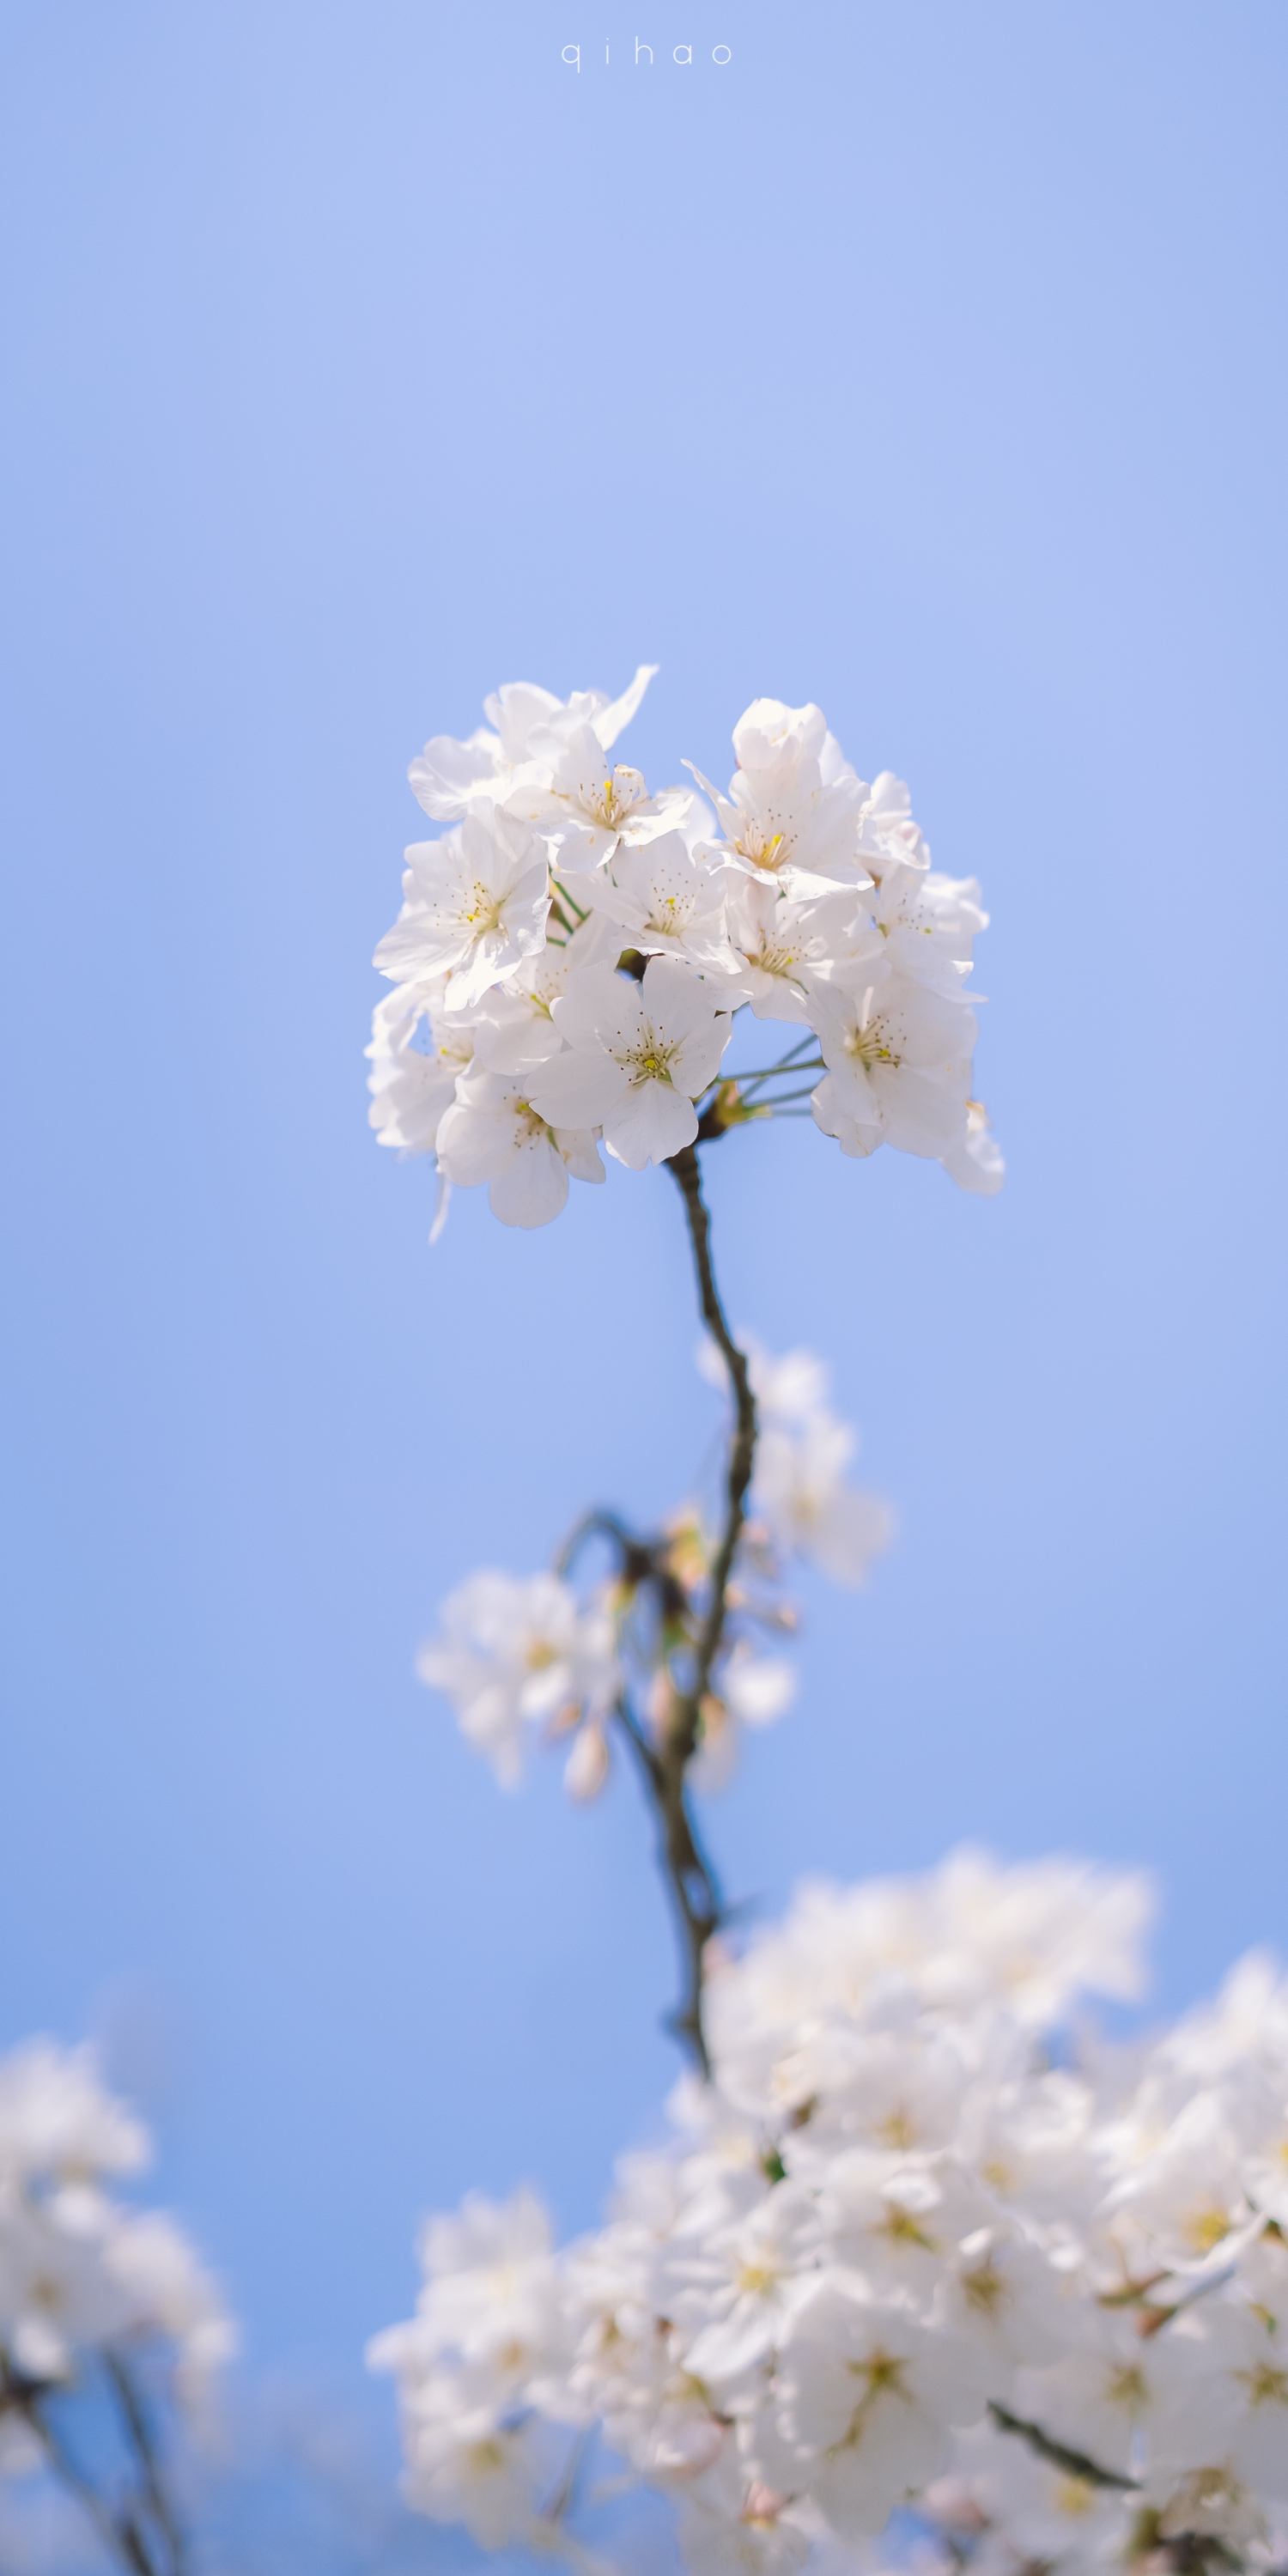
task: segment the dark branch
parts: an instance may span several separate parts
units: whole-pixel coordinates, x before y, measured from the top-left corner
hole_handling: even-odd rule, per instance
[[[0,2409],[19,2414],[39,2441],[54,2475],[81,2507],[110,2555],[131,2576],[162,2576],[162,2572],[149,2549],[129,2503],[114,2509],[82,2470],[47,2414],[45,2401],[50,2392],[44,2383],[29,2381],[5,2367],[0,2384]]]
[[[697,1147],[690,1145],[667,1163],[682,1194],[692,1244],[702,1316],[726,1363],[735,1401],[735,1424],[726,1467],[724,1522],[710,1577],[710,1596],[699,1635],[689,1689],[680,1695],[661,1759],[682,1773],[695,1750],[701,1711],[724,1632],[729,1582],[745,1515],[745,1501],[751,1479],[757,1432],[756,1410],[746,1357],[732,1340],[715,1280],[711,1256],[709,1215],[702,1197]]]
[[[647,1580],[654,1570],[654,1551],[636,1538],[617,1514],[604,1507],[594,1507],[586,1512],[569,1533],[555,1560],[554,1572],[565,1578],[569,1575],[582,1548],[591,1538],[600,1537],[608,1540],[617,1552],[621,1571],[626,1580],[637,1583]]]
[[[674,1907],[683,1958],[683,1992],[668,2025],[707,2078],[711,2070],[703,2018],[703,1972],[707,1946],[725,1918],[725,1909],[690,1806],[688,1779],[726,1630],[730,1583],[744,1521],[758,1429],[747,1360],[732,1339],[714,1276],[708,1212],[702,1197],[697,1151],[690,1145],[668,1163],[684,1201],[704,1321],[724,1358],[734,1395],[735,1419],[725,1467],[723,1516],[700,1615],[696,1614],[665,1537],[642,1540],[611,1509],[593,1508],[573,1528],[555,1561],[558,1574],[568,1576],[583,1546],[598,1537],[612,1547],[622,1583],[652,1597],[664,1639],[688,1632],[691,1648],[685,1686],[675,1690],[665,1724],[655,1741],[640,1722],[624,1690],[613,1712],[629,1746],[657,1828],[659,1865]],[[714,1135],[736,1120],[736,1104],[723,1118],[720,1093],[705,1117],[715,1117]]]
[[[708,1597],[696,1640],[687,1688],[677,1694],[666,1731],[655,1749],[647,1747],[648,1777],[660,1828],[662,1858],[685,1945],[686,1993],[672,2025],[706,2076],[711,2072],[701,2007],[705,1948],[721,1922],[721,1900],[689,1810],[686,1781],[726,1624],[729,1584],[743,1523],[754,1458],[757,1424],[746,1358],[732,1339],[716,1283],[711,1255],[709,1215],[702,1197],[697,1147],[690,1144],[667,1164],[682,1194],[691,1241],[703,1318],[725,1361],[734,1395],[735,1422],[726,1465],[723,1525],[710,1572]]]
[[[141,2392],[122,2354],[108,2353],[105,2364],[135,2458],[143,2493],[168,2553],[171,2576],[182,2576],[186,2560],[185,2540],[164,2482],[156,2442]]]
[[[703,1965],[706,1946],[724,1918],[720,1894],[689,1807],[683,1770],[675,1771],[652,1746],[623,1693],[614,1711],[635,1759],[657,1828],[659,1864],[672,1900],[683,1952],[684,1989],[680,2003],[667,2025],[690,2052],[704,2077],[711,2072],[702,2014]]]
[[[1088,2456],[1049,2437],[1038,2425],[1015,2416],[997,2402],[989,2401],[989,2414],[1000,2430],[1022,2438],[1037,2455],[1066,2474],[1098,2488],[1127,2492],[1138,2491],[1140,2481],[1104,2469]]]

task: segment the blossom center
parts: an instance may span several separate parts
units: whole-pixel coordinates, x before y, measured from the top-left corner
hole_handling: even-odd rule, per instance
[[[1229,2234],[1230,2221],[1225,2212],[1214,2205],[1194,2212],[1185,2224],[1184,2233],[1187,2241],[1196,2253],[1207,2254]]]
[[[462,920],[474,929],[477,934],[499,926],[501,902],[481,881],[477,881],[469,891],[462,912]]]
[[[828,2456],[833,2457],[846,2450],[857,2449],[863,2438],[866,2424],[878,2398],[888,2394],[912,2403],[903,2381],[904,2360],[878,2350],[862,2361],[850,2361],[846,2368],[852,2377],[866,2380],[867,2386],[840,2441],[832,2446]]]
[[[882,1018],[866,1019],[866,1001],[863,1018],[846,1033],[845,1045],[846,1053],[866,1071],[878,1066],[898,1067],[901,1058],[890,1043],[890,1032]]]
[[[914,2245],[931,2252],[938,2251],[936,2240],[921,2227],[911,2212],[898,2203],[891,2203],[883,2220],[872,2232],[893,2244]]]
[[[1143,2412],[1148,2403],[1148,2393],[1142,2372],[1136,2366],[1126,2365],[1111,2373],[1106,2385],[1105,2394],[1107,2401],[1134,2415]]]
[[[1005,2301],[1006,2286],[1000,2273],[990,2264],[964,2274],[963,2289],[968,2304],[986,2316],[993,2317]]]
[[[1269,2364],[1260,2364],[1254,2370],[1235,2374],[1248,2391],[1250,2402],[1254,2408],[1268,2403],[1288,2407],[1288,2373]]]
[[[739,854],[756,866],[768,872],[776,872],[789,855],[785,834],[780,831],[767,838],[759,828],[753,825],[747,828],[734,845]]]
[[[672,1082],[670,1066],[678,1051],[677,1046],[662,1039],[654,1031],[624,1058],[624,1065],[637,1081],[650,1080]]]

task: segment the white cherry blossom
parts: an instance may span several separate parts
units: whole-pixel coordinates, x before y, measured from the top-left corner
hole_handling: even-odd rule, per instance
[[[566,703],[547,690],[528,683],[507,683],[484,703],[493,730],[481,728],[463,742],[443,735],[430,740],[407,773],[416,797],[430,817],[440,821],[459,821],[471,803],[490,798],[500,801],[513,791],[516,773],[530,762],[533,739],[561,714],[591,726],[601,747],[609,749],[639,706],[657,666],[640,665],[629,688],[612,702],[600,691],[578,692]]]
[[[982,2372],[969,2344],[941,2327],[933,2331],[901,2302],[876,2300],[848,2287],[823,2286],[796,2319],[780,2372],[778,2400],[783,2432],[807,2466],[810,2493],[837,2532],[880,2532],[898,2502],[934,2477],[950,2453],[950,2428],[977,2421],[986,2403]]]
[[[738,767],[717,818],[691,789],[652,791],[639,771],[612,759],[613,744],[652,674],[645,664],[618,701],[589,690],[566,699],[527,683],[510,683],[486,703],[492,725],[463,744],[437,736],[412,769],[417,795],[448,832],[409,849],[403,914],[377,950],[377,964],[400,990],[377,1011],[371,1051],[371,1122],[380,1141],[407,1155],[434,1153],[447,1116],[457,1164],[465,1138],[481,1178],[476,1114],[484,1097],[469,1064],[514,1077],[550,1062],[532,1106],[547,1131],[603,1129],[610,1152],[634,1170],[668,1159],[697,1135],[696,1101],[722,1059],[698,1041],[719,1014],[783,1020],[807,1033],[778,1066],[757,1065],[712,1103],[712,1137],[784,1113],[805,1116],[793,1071],[815,1070],[811,1032],[828,1067],[812,1098],[815,1122],[857,1160],[884,1142],[939,1162],[962,1190],[989,1197],[1002,1185],[1004,1162],[973,1089],[974,1016],[965,984],[984,914],[976,881],[934,873],[904,783],[885,770],[868,787],[845,758],[818,708],[757,699],[733,729]],[[627,990],[628,951],[674,964],[688,979],[687,997],[672,987],[665,1026],[641,1027],[639,996]],[[543,1184],[521,1193],[501,1171],[492,1204],[513,1222],[543,1223],[567,1197],[547,1156]],[[620,967],[611,1007],[598,978],[596,1011],[610,1038],[584,1027],[581,969]],[[440,1209],[431,1240],[441,1228],[450,1183],[440,1159]],[[598,1053],[598,1077],[564,1060]],[[684,1068],[675,1055],[680,1038],[695,1042]],[[542,1162],[534,1130],[528,1168]]]
[[[686,961],[705,974],[732,976],[737,965],[725,927],[725,888],[720,874],[694,855],[683,832],[671,829],[642,842],[620,844],[607,870],[570,881],[600,916],[624,933],[620,944],[648,955],[673,955]]]
[[[638,985],[603,966],[589,966],[552,1006],[552,1016],[570,1051],[545,1067],[533,1084],[534,1106],[553,1123],[601,1126],[607,1150],[633,1170],[663,1161],[694,1140],[698,1122],[693,1103],[712,1083],[728,1042],[730,1018],[715,1004],[719,986],[702,984],[673,958],[655,957]]]
[[[195,2411],[235,2346],[233,2326],[213,2282],[176,2224],[161,2213],[134,2208],[115,2197],[109,2183],[147,2163],[151,2145],[139,2121],[105,2089],[89,2050],[64,2050],[48,2040],[35,2040],[0,2058],[0,2363],[38,2389],[49,2386],[71,2393],[102,2370],[105,2355],[150,2348],[168,2353],[177,2395]]]
[[[862,961],[880,955],[880,940],[850,891],[793,901],[777,884],[731,873],[727,895],[728,937],[740,965],[739,994],[749,1002],[756,1017],[812,1024],[814,990],[847,967],[857,974]]]
[[[816,1024],[828,1073],[813,1096],[814,1117],[823,1131],[836,1136],[845,1154],[865,1156],[887,1141],[905,1151],[937,1159],[950,1152],[966,1135],[970,1065],[975,1030],[974,1013],[963,999],[951,998],[878,960],[869,982],[850,991],[837,987],[815,998]]]
[[[893,1515],[887,1503],[848,1484],[845,1475],[856,1446],[854,1432],[821,1407],[810,1411],[798,1428],[778,1427],[771,1418],[758,1441],[754,1483],[754,1499],[781,1551],[801,1555],[843,1585],[862,1584],[876,1558],[888,1547],[893,1533]]]
[[[621,944],[610,921],[593,912],[558,944],[551,938],[540,952],[524,961],[504,985],[489,990],[472,1016],[470,1035],[479,1062],[495,1073],[527,1072],[562,1052],[564,1043],[552,1017],[553,1005],[585,966],[594,963],[615,964]]]
[[[715,806],[723,838],[718,846],[732,868],[764,883],[782,886],[793,899],[823,894],[839,886],[861,887],[871,880],[858,852],[863,788],[815,705],[792,709],[775,700],[755,701],[733,731],[737,767],[726,798],[696,769],[692,772]]]
[[[468,1069],[474,1054],[475,1030],[441,1006],[446,977],[438,977],[428,987],[398,986],[377,1004],[373,1018],[373,1038],[366,1052],[371,1061],[369,1121],[381,1143],[407,1155],[433,1151],[441,1118],[455,1098],[458,1077]]]
[[[550,903],[545,849],[523,825],[482,803],[471,806],[463,822],[439,840],[409,847],[402,915],[376,949],[375,964],[395,983],[415,983],[446,971],[445,1006],[452,1011],[466,1010],[543,948]]]
[[[867,900],[873,924],[890,960],[901,973],[955,995],[972,962],[974,939],[987,927],[988,915],[983,911],[978,882],[972,878],[954,880],[939,873],[922,871],[902,860],[886,869]]]
[[[958,1186],[972,1194],[992,1196],[1001,1188],[1005,1175],[1004,1158],[989,1126],[987,1113],[980,1103],[968,1100],[965,1134],[939,1158],[945,1170]]]
[[[919,1880],[804,1893],[785,1922],[711,1976],[711,2082],[677,2088],[673,2150],[629,2158],[607,2225],[560,2256],[531,2210],[520,2228],[490,2212],[483,2256],[462,2259],[459,2314],[425,2338],[444,2264],[429,2245],[421,2316],[388,2348],[414,2419],[421,2378],[456,2367],[459,2423],[473,2424],[481,2355],[548,2432],[600,2422],[631,2475],[681,2499],[678,2540],[693,2567],[796,2564],[806,2546],[822,2574],[897,2510],[979,2576],[1010,2576],[1030,2562],[1110,2576],[1134,2547],[1203,2566],[1205,2536],[1250,2571],[1270,2570],[1288,2520],[1288,2252],[1276,2230],[1227,2228],[1225,2268],[1169,2270],[1161,2234],[1147,2276],[1124,2267],[1122,2178],[1149,2172],[1147,2137],[1166,2103],[1173,2161],[1191,2146],[1199,2183],[1222,2120],[1268,2139],[1282,2111],[1288,2055],[1288,1981],[1253,1962],[1220,2003],[1149,2045],[1046,2064],[1034,2038],[1065,2020],[1083,1988],[1130,1992],[1146,1895],[1141,1881],[1059,1862],[1004,1869],[969,1851]],[[503,2254],[490,2329],[480,2319],[493,2245]]]
[[[480,1062],[457,1081],[455,1101],[442,1115],[435,1135],[439,1165],[446,1182],[467,1187],[487,1183],[492,1213],[509,1225],[530,1229],[544,1225],[560,1213],[568,1197],[569,1173],[584,1181],[602,1182],[605,1175],[590,1129],[557,1128],[549,1124],[529,1098],[534,1073],[498,1074]],[[549,1069],[544,1064],[534,1070],[541,1080]]]
[[[514,1786],[522,1770],[526,1725],[603,1710],[615,1695],[616,1669],[610,1625],[597,1607],[582,1608],[568,1584],[552,1574],[516,1579],[500,1572],[484,1571],[471,1576],[442,1606],[443,1638],[422,1648],[416,1665],[421,1678],[453,1700],[463,1735],[490,1759],[503,1785]]]

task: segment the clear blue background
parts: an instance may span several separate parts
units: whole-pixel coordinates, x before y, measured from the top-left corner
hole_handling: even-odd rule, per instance
[[[246,2316],[252,2366],[319,2363],[358,2385],[363,2336],[408,2307],[414,2219],[467,2187],[537,2179],[569,2227],[592,2218],[617,2148],[651,2125],[669,2079],[670,1936],[629,1785],[574,1815],[552,1769],[507,1801],[410,1670],[441,1594],[478,1562],[530,1568],[595,1495],[647,1517],[683,1492],[710,1433],[678,1203],[666,1177],[619,1174],[535,1237],[505,1231],[465,1196],[430,1254],[431,1179],[370,1140],[360,1052],[414,808],[404,766],[430,731],[468,732],[500,679],[620,688],[641,657],[663,667],[625,749],[657,780],[730,768],[729,729],[753,694],[820,700],[857,765],[907,774],[939,865],[985,880],[980,1083],[1011,1157],[1005,1196],[979,1204],[910,1159],[852,1164],[803,1126],[730,1139],[708,1158],[721,1266],[735,1319],[826,1354],[902,1537],[863,1601],[810,1588],[803,1699],[709,1819],[730,1888],[777,1907],[798,1875],[924,1866],[961,1838],[1150,1864],[1163,1886],[1159,1998],[1180,2004],[1285,1921],[1282,1568],[1284,81],[1288,20],[1272,5],[651,0],[439,8],[394,0],[8,9],[3,56],[7,407],[5,1111],[9,1456],[0,2012],[5,2035],[100,2026],[165,2133],[164,2175]]]

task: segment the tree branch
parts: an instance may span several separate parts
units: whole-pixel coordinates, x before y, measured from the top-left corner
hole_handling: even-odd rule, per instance
[[[0,2384],[0,2411],[10,2410],[24,2419],[41,2444],[53,2474],[81,2507],[109,2553],[130,2576],[162,2576],[127,2503],[114,2510],[78,2465],[46,2413],[42,2400],[47,2393],[44,2383],[28,2381],[5,2366]]]
[[[1051,2438],[1036,2424],[1020,2418],[995,2401],[990,2401],[988,2411],[998,2429],[1021,2438],[1040,2457],[1066,2474],[1095,2487],[1123,2492],[1138,2492],[1139,2480],[1104,2469],[1088,2456]]]
[[[696,1648],[691,1687],[678,1697],[675,1717],[661,1759],[682,1773],[691,1758],[696,1744],[702,1702],[709,1689],[712,1669],[721,1644],[727,1611],[728,1586],[745,1515],[745,1501],[752,1475],[757,1429],[756,1409],[746,1357],[733,1341],[716,1284],[710,1249],[710,1220],[702,1196],[697,1148],[690,1144],[666,1164],[682,1193],[692,1246],[703,1318],[725,1361],[734,1394],[735,1424],[726,1467],[724,1524],[710,1576],[710,1597]]]
[[[689,1805],[684,1772],[672,1769],[650,1743],[623,1692],[614,1712],[631,1748],[657,1826],[659,1865],[671,1897],[682,1947],[684,1984],[681,2000],[667,2025],[691,2054],[705,2079],[711,2071],[702,2012],[703,1965],[706,1946],[724,1917],[716,1876],[704,1852]]]
[[[716,1283],[711,1254],[709,1217],[702,1195],[697,1147],[689,1145],[667,1163],[684,1200],[703,1318],[725,1361],[735,1399],[735,1423],[726,1465],[724,1520],[709,1579],[709,1596],[697,1637],[688,1687],[678,1694],[666,1733],[655,1750],[627,1725],[659,1822],[660,1855],[676,1911],[685,1951],[686,1989],[671,2027],[691,2051],[704,2077],[711,2073],[701,2005],[704,1953],[723,1916],[719,1892],[689,1809],[686,1774],[696,1748],[703,1707],[725,1630],[729,1584],[743,1523],[754,1458],[757,1422],[746,1357],[733,1341]]]
[[[137,2463],[141,2483],[153,2519],[166,2544],[172,2576],[182,2576],[187,2555],[184,2537],[166,2488],[153,2432],[140,2390],[123,2355],[108,2352],[105,2357],[105,2365]]]

